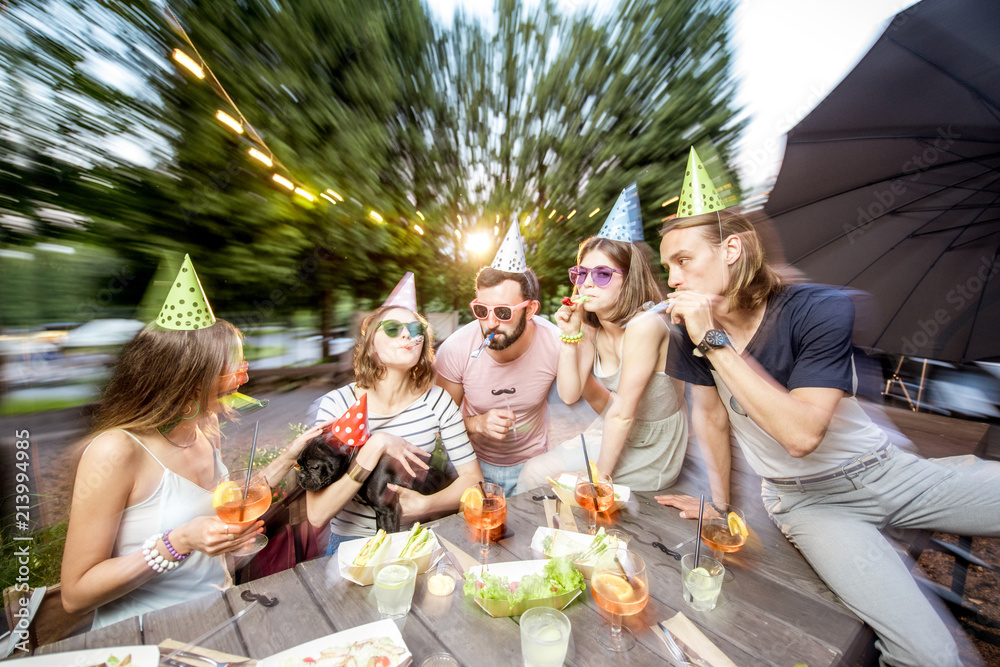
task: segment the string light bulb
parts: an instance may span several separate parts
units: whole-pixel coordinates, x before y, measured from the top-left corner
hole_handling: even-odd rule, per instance
[[[371,218],[380,223],[383,223],[384,221],[383,217],[380,214],[373,210],[371,210],[369,214]]]
[[[294,190],[294,185],[291,181],[279,174],[273,174],[272,179],[273,180],[286,188],[290,190]]]
[[[414,223],[413,227],[416,232],[420,235],[424,235],[424,232],[420,225]]]
[[[575,210],[574,208],[567,216],[567,220],[571,219],[577,212],[576,208]]]
[[[592,217],[597,214],[600,210],[599,206],[598,208],[595,208],[588,216],[588,217]]]
[[[215,117],[221,122],[229,127],[238,134],[243,134],[244,130],[241,123],[234,119],[223,111],[218,109]]]
[[[326,192],[333,196],[336,199],[341,202],[345,202],[344,201],[343,197],[336,192],[330,189],[327,189]]]
[[[199,79],[205,79],[205,74],[203,68],[184,52],[179,49],[174,49],[172,57],[176,62],[187,69]]]
[[[250,148],[248,152],[250,156],[266,165],[268,167],[273,166],[273,162],[271,158],[255,148]]]
[[[304,189],[300,187],[296,187],[294,190],[295,193],[311,202],[315,202],[315,197],[310,193]]]

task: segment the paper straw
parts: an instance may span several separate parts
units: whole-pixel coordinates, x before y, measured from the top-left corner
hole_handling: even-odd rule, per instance
[[[246,500],[247,495],[253,469],[253,464],[257,442],[259,426],[259,419],[255,424],[255,429],[251,447],[246,480],[243,490],[243,500]],[[242,517],[242,507],[241,509],[241,519]]]
[[[700,559],[701,535],[703,520],[705,498],[702,494],[700,498],[699,512],[697,529],[697,533],[695,537],[696,546],[695,551],[694,567],[693,569],[699,567]]]
[[[584,434],[581,432],[581,442],[585,459],[586,471],[586,476],[590,484],[594,494],[593,498],[594,508],[596,512],[598,493],[592,478],[590,470],[590,462],[586,447],[585,438]]]

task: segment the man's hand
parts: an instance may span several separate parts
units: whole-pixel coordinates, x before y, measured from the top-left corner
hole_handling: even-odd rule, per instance
[[[707,331],[716,327],[712,313],[712,307],[724,297],[718,296],[712,296],[688,290],[681,290],[671,294],[669,311],[672,323],[685,325],[690,340],[696,345],[701,343]]]
[[[661,505],[676,507],[681,510],[679,516],[686,519],[698,519],[700,500],[688,495],[661,495],[654,498]]]
[[[515,423],[515,416],[512,411],[505,409],[491,409],[485,413],[466,419],[466,425],[468,430],[474,434],[481,435],[495,439],[504,439]]]

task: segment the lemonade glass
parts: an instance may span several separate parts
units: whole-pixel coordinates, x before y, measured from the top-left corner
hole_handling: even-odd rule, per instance
[[[220,519],[235,528],[234,533],[246,528],[264,514],[271,504],[272,498],[270,487],[263,473],[255,473],[247,485],[247,469],[229,473],[223,477],[213,495],[213,508]],[[268,542],[266,535],[259,534],[253,542],[230,553],[236,556],[246,556],[255,554],[265,547]]]
[[[725,568],[717,559],[707,555],[701,555],[695,567],[695,554],[685,554],[681,560],[682,579],[681,577],[683,598],[688,605],[698,611],[710,611],[715,608],[721,589]]]
[[[568,648],[571,626],[569,619],[561,611],[548,607],[535,607],[524,612],[520,619],[520,631],[522,652],[525,667],[562,667]]]
[[[649,597],[649,587],[646,567],[641,557],[631,552],[623,551],[611,551],[604,554],[599,558],[591,580],[591,591],[597,604],[612,615],[610,633],[598,635],[598,642],[608,650],[615,652],[625,652],[633,648],[636,642],[630,629],[622,627],[622,616],[639,614],[645,607]]]
[[[416,563],[410,559],[399,559],[384,562],[376,566],[374,570],[374,591],[378,609],[382,618],[401,618],[407,614],[411,606],[412,598],[414,592],[417,567]]]

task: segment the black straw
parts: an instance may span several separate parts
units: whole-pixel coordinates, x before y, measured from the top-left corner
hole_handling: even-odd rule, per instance
[[[248,488],[250,484],[256,447],[257,445],[258,432],[259,428],[259,420],[255,424],[255,429],[251,448],[246,480],[243,490],[243,498],[246,499]]]
[[[700,559],[701,535],[703,520],[705,497],[701,494],[700,499],[699,513],[698,520],[697,533],[695,537],[696,544],[695,551],[695,560],[693,569],[699,567]]]

